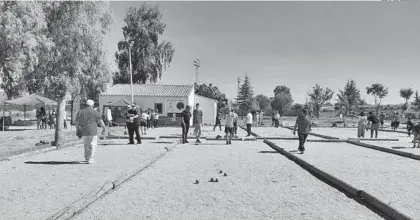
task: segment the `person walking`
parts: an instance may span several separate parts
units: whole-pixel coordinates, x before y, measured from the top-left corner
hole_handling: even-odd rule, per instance
[[[414,126],[414,124],[411,120],[411,119],[410,115],[407,120],[407,127],[408,137],[412,136],[411,135],[411,132]]]
[[[197,143],[201,143],[200,138],[202,132],[203,122],[203,113],[199,105],[199,103],[196,104],[196,108],[193,112],[193,118],[194,130],[194,134],[195,134],[197,139],[196,142]]]
[[[190,125],[190,120],[192,115],[191,112],[191,108],[188,104],[183,112],[181,112],[181,118],[182,136],[182,142],[183,144],[188,143],[188,133]]]
[[[231,142],[233,134],[233,129],[234,113],[232,112],[230,107],[228,107],[228,114],[226,116],[225,126],[226,142],[227,145],[231,144]]]
[[[97,143],[98,139],[97,132],[97,124],[99,123],[103,130],[102,133],[104,136],[105,132],[105,125],[101,117],[100,113],[93,109],[94,104],[94,100],[87,100],[86,103],[87,107],[79,111],[76,116],[76,129],[80,134],[83,138],[84,144],[84,156],[87,163],[90,164],[95,162],[94,158],[96,151]]]
[[[108,122],[108,127],[112,127],[113,125],[113,121],[112,112],[110,108],[107,108],[106,111],[106,118]]]
[[[299,145],[298,150],[303,154],[305,150],[305,146],[304,145],[309,134],[311,130],[311,126],[312,122],[309,120],[307,111],[306,109],[302,109],[299,113],[298,117],[297,117],[293,132],[293,135],[296,135],[296,128],[297,128],[299,140]]]
[[[381,128],[383,128],[385,117],[386,119],[386,116],[383,111],[382,111],[380,115],[379,114],[379,119]]]
[[[360,138],[362,137],[363,139],[365,136],[365,128],[367,120],[367,118],[364,113],[365,112],[361,112],[358,118],[358,130],[357,137]]]
[[[375,134],[375,138],[378,138],[379,121],[378,117],[372,112],[369,112],[369,115],[367,119],[370,123],[371,137],[372,139],[373,137],[374,132]]]
[[[245,137],[250,137],[251,135],[251,129],[253,122],[253,116],[251,111],[249,108],[248,113],[246,116],[245,125],[246,123],[247,131],[247,136]]]
[[[275,127],[278,128],[280,123],[279,124],[280,120],[280,115],[278,111],[275,111],[275,116],[274,117],[275,123]]]
[[[221,112],[219,112],[216,117],[215,125],[214,126],[213,131],[215,131],[216,127],[219,126],[220,131],[222,131],[221,124],[222,117]]]
[[[141,144],[141,137],[139,131],[139,122],[138,118],[139,116],[136,109],[134,108],[137,107],[133,104],[129,109],[128,107],[127,116],[126,114],[127,121],[127,125],[129,136],[129,143],[127,144],[134,144],[134,132],[136,135],[137,144]]]
[[[420,147],[419,135],[420,131],[420,120],[419,122],[418,120],[417,125],[414,125],[412,130],[413,132],[413,142],[412,140],[413,144],[413,148],[415,148],[416,146],[416,143],[418,143],[418,146],[417,146],[419,149]]]

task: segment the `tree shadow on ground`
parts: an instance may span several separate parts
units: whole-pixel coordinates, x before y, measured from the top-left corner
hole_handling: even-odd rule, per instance
[[[259,151],[259,153],[279,153],[276,151]]]
[[[24,163],[27,164],[36,164],[53,165],[61,165],[78,164],[86,164],[86,162],[84,161],[28,161]]]

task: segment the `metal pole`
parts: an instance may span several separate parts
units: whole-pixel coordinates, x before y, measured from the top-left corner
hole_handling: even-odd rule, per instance
[[[127,41],[129,52],[129,64],[130,74],[131,90],[131,102],[134,103],[134,99],[133,84],[132,68],[131,53],[131,46]]]

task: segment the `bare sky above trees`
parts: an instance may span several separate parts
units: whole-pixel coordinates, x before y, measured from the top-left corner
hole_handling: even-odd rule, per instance
[[[198,58],[201,60],[200,81],[216,85],[230,98],[235,97],[237,93],[237,77],[243,78],[247,72],[256,93],[273,96],[273,89],[278,85],[287,85],[290,89],[295,102],[305,102],[307,93],[316,83],[332,89],[336,92],[344,87],[348,79],[355,80],[363,98],[372,105],[374,98],[367,96],[365,88],[374,83],[380,83],[389,88],[389,94],[382,102],[388,104],[401,103],[405,102],[399,95],[399,89],[409,87],[416,89],[420,68],[420,4],[415,2],[241,2],[150,2],[160,5],[167,26],[163,38],[172,42],[176,52],[170,68],[163,72],[161,84],[179,84],[192,83],[194,79],[194,69],[192,61]],[[114,13],[115,21],[107,38],[107,42],[111,60],[116,50],[117,43],[122,37],[123,16],[130,5],[140,5],[140,2],[112,2],[111,7]]]

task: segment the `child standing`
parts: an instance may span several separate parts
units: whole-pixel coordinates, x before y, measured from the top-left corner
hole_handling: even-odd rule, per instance
[[[300,111],[294,127],[293,134],[294,136],[296,133],[296,128],[298,128],[299,145],[298,150],[301,151],[302,155],[304,153],[305,149],[304,145],[309,134],[311,129],[311,122],[308,117],[307,115],[307,111],[308,110],[304,109]]]

